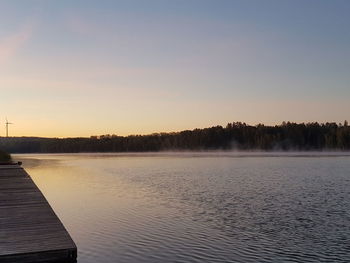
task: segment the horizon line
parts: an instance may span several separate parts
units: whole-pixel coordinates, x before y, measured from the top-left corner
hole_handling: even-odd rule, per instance
[[[240,124],[245,125],[251,127],[257,127],[261,125],[267,127],[278,127],[283,126],[288,124],[305,125],[316,124],[321,125],[334,124],[338,127],[343,127],[348,125],[348,121],[345,119],[343,123],[334,121],[328,122],[329,121],[323,122],[313,121],[303,122],[283,121],[279,124],[270,125],[262,123],[252,124],[247,123],[239,121],[233,122],[229,122],[224,126],[219,124],[206,127],[202,128],[192,128],[175,131],[161,131],[149,133],[130,134],[126,135],[120,135],[113,133],[107,133],[98,135],[76,136],[69,136],[65,137],[57,136],[40,136],[34,135],[12,136],[0,136],[1,139],[6,138],[36,138],[59,139],[82,138],[91,139],[93,138],[100,139],[100,137],[120,137],[143,136],[159,135],[166,134],[175,134],[180,133],[186,131],[190,131],[208,129],[218,127],[226,128],[230,124]]]

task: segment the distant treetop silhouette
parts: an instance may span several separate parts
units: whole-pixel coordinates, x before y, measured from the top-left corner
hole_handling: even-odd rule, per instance
[[[260,124],[253,126],[240,122],[227,123],[226,127],[216,126],[210,128],[187,130],[179,132],[167,133],[156,133],[148,135],[138,135],[122,136],[112,135],[92,136],[89,138],[66,138],[62,139],[54,138],[16,137],[4,138],[0,138],[0,148],[13,153],[63,153],[86,152],[143,152],[176,150],[180,151],[185,150],[264,150],[269,151],[278,150],[282,151],[293,150],[303,150],[307,151],[312,150],[350,150],[350,127],[346,120],[344,124],[330,123],[299,123],[284,122],[280,125],[272,126],[267,126]]]

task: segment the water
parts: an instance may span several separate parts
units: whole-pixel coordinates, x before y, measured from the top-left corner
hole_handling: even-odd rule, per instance
[[[57,213],[78,246],[78,263],[152,262],[350,262],[350,154],[319,154],[205,153],[164,153],[159,154],[99,154],[61,155],[16,155],[17,159],[23,160],[25,167]]]

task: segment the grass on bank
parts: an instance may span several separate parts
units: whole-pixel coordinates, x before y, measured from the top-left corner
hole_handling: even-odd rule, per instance
[[[10,163],[12,160],[11,155],[5,152],[0,150],[0,163]]]

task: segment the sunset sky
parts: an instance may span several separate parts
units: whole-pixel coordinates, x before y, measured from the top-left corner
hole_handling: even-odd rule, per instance
[[[10,1],[0,1],[0,136],[5,136],[5,118],[14,123],[10,128],[10,136],[21,136],[68,137],[113,134],[123,135],[175,131],[226,124],[235,121],[242,121],[252,124],[278,124],[285,120],[300,122],[317,121],[321,122],[350,120],[350,1],[296,0],[255,1],[251,0],[189,0],[61,1]]]

